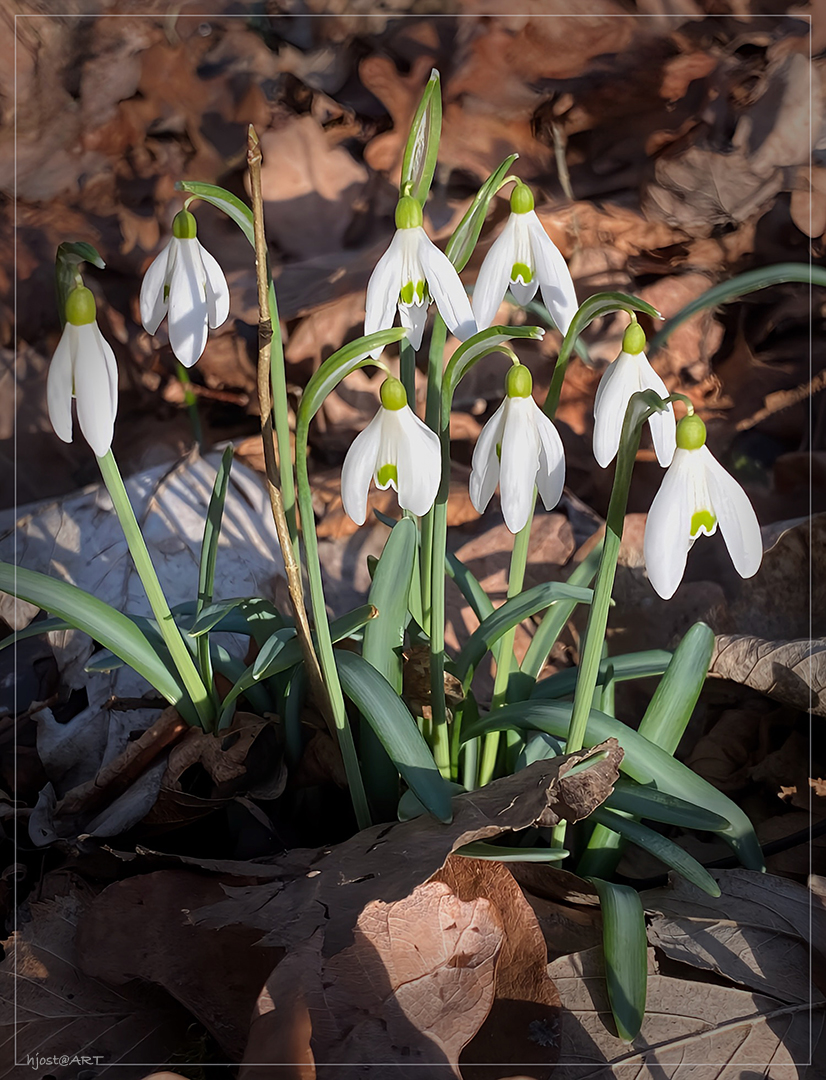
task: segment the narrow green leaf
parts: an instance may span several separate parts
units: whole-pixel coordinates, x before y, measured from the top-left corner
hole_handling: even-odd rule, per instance
[[[21,567],[0,562],[0,590],[33,604],[57,616],[102,644],[142,676],[191,723],[198,723],[197,714],[178,681],[177,672],[166,667],[146,637],[130,618],[76,586]]]
[[[364,627],[362,658],[383,675],[399,696],[402,691],[404,633],[415,557],[418,549],[418,528],[412,518],[403,518],[392,530],[376,567],[368,599],[379,614]],[[396,814],[399,797],[398,771],[370,725],[366,723],[362,729],[359,749],[366,789],[375,820],[389,820]]]
[[[0,651],[8,647],[13,646],[25,640],[53,632],[58,632],[73,629],[72,624],[62,619],[56,618],[48,618],[33,622],[24,628],[8,635],[0,641]]]
[[[287,622],[273,604],[259,597],[238,597],[215,602],[204,607],[195,619],[189,630],[189,635],[196,638],[212,630],[231,633],[246,633],[253,637],[251,623],[269,624],[270,630],[280,629]]]
[[[226,214],[241,229],[251,246],[255,247],[252,210],[234,195],[221,187],[211,184],[193,181],[179,181],[175,185],[176,189],[185,191],[214,206]]]
[[[647,990],[647,938],[643,908],[640,898],[634,889],[595,878],[591,878],[600,900],[603,922],[603,945],[607,990],[619,1038],[626,1043],[632,1042],[640,1032],[645,1013]]]
[[[599,805],[588,817],[592,820],[616,833],[647,851],[710,896],[717,897],[721,894],[717,883],[707,870],[681,847],[651,828]]]
[[[806,263],[782,263],[754,269],[729,279],[709,289],[687,305],[668,321],[652,339],[647,350],[649,357],[660,348],[676,329],[699,311],[733,301],[755,291],[785,283],[810,283],[822,287],[826,286],[826,269]]]
[[[704,685],[714,646],[715,634],[705,623],[699,622],[691,627],[681,640],[670,661],[638,728],[640,734],[670,754],[675,753]]]
[[[444,372],[442,388],[441,422],[444,429],[448,427],[453,396],[460,381],[482,357],[501,350],[502,345],[512,340],[523,339],[541,340],[545,332],[542,327],[511,327],[493,326],[474,335],[461,344],[451,357]]]
[[[592,595],[590,590],[555,582],[548,582],[536,586],[508,600],[486,618],[474,632],[460,653],[455,663],[455,675],[464,683],[468,682],[483,656],[502,635],[525,619],[560,599],[572,599],[578,602],[589,603]]]
[[[440,78],[437,69],[433,69],[413,119],[403,158],[401,173],[400,194],[413,196],[423,207],[430,190],[437,160],[441,132],[442,110]]]
[[[196,615],[200,615],[204,608],[212,603],[218,544],[233,455],[233,448],[231,444],[226,447],[217,471],[204,525],[199,564],[199,576]]]
[[[620,767],[621,771],[641,784],[651,786],[720,815],[728,821],[728,828],[720,831],[720,835],[734,850],[745,867],[761,871],[765,869],[761,849],[752,825],[745,813],[731,800],[686,766],[621,722],[592,709],[587,722],[584,744],[587,748],[610,738],[616,738],[625,752]],[[569,703],[555,703],[532,700],[511,706],[506,706],[466,727],[462,734],[463,742],[493,730],[540,730],[561,739],[566,739],[572,708]]]
[[[715,832],[724,831],[729,823],[725,818],[703,807],[650,787],[641,785],[621,777],[615,784],[612,794],[606,799],[604,805],[610,809],[631,814],[638,818],[643,818],[690,829]]]
[[[532,639],[519,670],[511,676],[508,693],[508,702],[523,700],[531,695],[538,677],[553,647],[576,607],[576,601],[558,601],[548,611],[543,618]],[[574,569],[567,580],[567,585],[590,588],[598,568],[603,546],[602,540]]]
[[[358,339],[346,345],[331,355],[312,376],[304,390],[298,412],[297,425],[307,427],[327,397],[347,375],[361,367],[375,365],[370,353],[405,337],[408,331],[403,327],[393,327]]]
[[[344,692],[367,720],[406,783],[432,815],[444,823],[452,821],[451,791],[435,764],[431,752],[406,706],[384,677],[361,657],[344,650],[336,650],[335,657]]]
[[[486,217],[491,200],[504,184],[511,167],[519,154],[511,154],[504,160],[493,174],[483,183],[446,246],[446,254],[458,272],[464,269],[476,245]]]
[[[498,845],[484,841],[475,841],[453,850],[452,854],[470,858],[492,860],[505,863],[548,863],[561,861],[568,856],[569,852],[561,848],[541,847],[533,847],[517,848]]]
[[[607,658],[600,663],[597,686],[604,686],[610,670],[611,679],[618,682],[660,675],[665,671],[673,654],[665,650],[646,650],[636,653],[631,653]],[[558,699],[574,693],[578,672],[578,668],[570,668],[557,673],[537,683],[530,696],[533,701]]]

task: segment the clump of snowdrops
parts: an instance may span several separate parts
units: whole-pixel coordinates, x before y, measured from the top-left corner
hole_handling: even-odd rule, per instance
[[[533,192],[512,170],[517,156],[511,154],[483,184],[443,252],[427,237],[423,212],[435,170],[441,127],[440,83],[434,71],[416,113],[405,152],[394,234],[367,285],[364,336],[336,351],[313,376],[298,405],[293,462],[277,299],[267,262],[260,188],[260,149],[252,129],[249,146],[252,210],[221,187],[184,181],[185,204],[173,221],[171,239],[146,271],[139,300],[143,325],[153,335],[166,319],[171,347],[184,369],[199,361],[209,332],[228,318],[229,290],[219,263],[200,243],[192,207],[201,199],[222,210],[241,229],[255,251],[260,310],[259,392],[268,486],[290,591],[291,611],[279,611],[267,597],[213,598],[218,541],[233,449],[224,452],[204,528],[197,595],[192,604],[170,612],[111,450],[118,398],[115,357],[97,326],[94,296],[79,272],[84,262],[104,267],[96,251],[84,242],[61,244],[56,267],[63,332],[48,374],[48,411],[58,438],[73,440],[73,399],[80,429],[96,457],[155,617],[145,618],[116,610],[70,584],[18,567],[0,565],[0,587],[47,610],[53,617],[20,634],[75,627],[89,634],[105,648],[93,658],[96,669],[126,663],[136,670],[192,724],[218,734],[230,726],[239,701],[279,718],[290,763],[302,755],[302,703],[312,693],[340,747],[358,827],[426,812],[449,822],[452,797],[536,762],[616,738],[623,750],[622,777],[605,803],[575,829],[534,830],[511,845],[472,844],[473,857],[562,863],[593,881],[603,906],[607,978],[618,1034],[628,1041],[638,1033],[646,1004],[646,939],[643,910],[635,889],[611,882],[625,842],[638,844],[712,896],[720,892],[708,870],[642,819],[717,833],[749,869],[764,866],[751,822],[735,804],[673,757],[708,670],[714,635],[702,622],[692,627],[675,650],[608,656],[606,627],[629,487],[642,428],[648,424],[664,477],[648,516],[643,550],[650,587],[668,600],[680,584],[691,544],[720,528],[737,572],[747,578],[758,570],[762,553],[760,529],[749,499],[707,448],[705,427],[686,397],[669,393],[648,359],[638,312],[659,319],[649,303],[622,293],[600,293],[579,304],[567,265],[535,213]],[[566,463],[554,417],[569,359],[588,324],[616,311],[629,317],[621,352],[602,377],[595,403],[594,455],[603,469],[616,461],[605,539],[562,583],[522,587],[537,493],[546,512],[560,502]],[[308,428],[328,394],[355,369],[371,365],[383,371],[379,411],[353,442],[342,468],[343,508],[358,526],[366,521],[369,486],[394,489],[399,503],[365,606],[330,620],[325,606],[307,465]],[[484,427],[473,455],[469,497],[482,514],[498,487],[505,524],[514,536],[507,601],[495,609],[476,578],[447,548],[450,412],[457,386],[474,365],[503,352],[511,360],[500,406]],[[519,361],[520,342],[543,337],[542,326],[492,325],[508,289],[517,306],[544,304],[543,318],[563,335],[545,402],[535,401],[530,371]],[[578,603],[589,610],[578,668],[539,680],[550,650]],[[492,198],[505,188],[511,214],[481,265],[471,303],[460,276],[479,238]],[[445,652],[445,578],[459,587],[480,623],[457,656]],[[422,645],[429,655],[430,704],[416,716],[403,697],[403,649]],[[660,679],[647,711],[627,723],[614,716],[614,687],[632,677]],[[707,303],[719,303],[780,280],[805,280],[799,267],[774,267],[711,290]],[[248,667],[211,640],[215,631],[249,634],[259,649]],[[432,311],[424,417],[417,416],[414,374],[427,320]],[[489,652],[496,663],[492,702],[474,697],[473,674]],[[512,653],[516,625],[544,612],[521,665]],[[389,346],[399,346],[398,378],[382,359]],[[445,673],[461,686],[460,700],[446,698]],[[444,350],[448,331],[461,340],[445,366]],[[228,676],[233,687],[221,696],[214,672]]]

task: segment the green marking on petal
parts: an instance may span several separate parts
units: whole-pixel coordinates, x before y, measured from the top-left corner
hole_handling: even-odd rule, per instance
[[[530,284],[533,277],[533,272],[527,264],[518,262],[513,264],[510,281],[516,281],[520,278],[525,285]]]
[[[163,288],[163,299],[165,303],[168,300],[170,291],[170,286],[166,283]]]
[[[424,280],[421,280],[416,283],[415,290],[417,299],[419,303],[422,303],[424,300],[426,284]]]
[[[383,488],[392,483],[397,485],[398,481],[397,469],[395,465],[389,463],[380,467],[376,475],[378,485]]]
[[[497,457],[501,464],[501,461],[502,446],[501,441],[496,443],[495,450]]]
[[[710,534],[716,526],[717,520],[715,516],[709,510],[706,509],[694,512],[691,520],[690,533],[691,537],[696,537],[699,533],[701,529],[705,529],[706,533]]]
[[[413,282],[407,282],[402,287],[400,291],[400,302],[407,305],[411,305],[413,303],[415,292],[415,287]]]

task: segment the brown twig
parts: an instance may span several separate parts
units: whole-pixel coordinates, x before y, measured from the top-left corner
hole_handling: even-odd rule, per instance
[[[254,229],[256,272],[259,307],[257,385],[267,488],[277,535],[282,552],[289,593],[294,613],[297,633],[309,676],[311,689],[321,708],[331,732],[335,733],[326,690],[312,639],[304,598],[300,567],[295,556],[281,492],[280,475],[275,448],[271,385],[271,354],[274,329],[269,306],[269,279],[261,181],[262,153],[254,127],[250,124],[248,132],[247,162],[249,171]]]
[[[737,431],[748,430],[769,417],[789,407],[826,388],[826,369],[823,369],[806,383],[792,389],[777,391],[766,396],[763,407],[751,416],[739,421],[736,426]]]
[[[181,738],[190,728],[172,706],[166,708],[157,721],[137,739],[129,744],[123,752],[100,770],[94,779],[72,789],[60,800],[55,809],[55,817],[68,816],[91,811],[104,802],[111,802],[132,785],[161,752]]]

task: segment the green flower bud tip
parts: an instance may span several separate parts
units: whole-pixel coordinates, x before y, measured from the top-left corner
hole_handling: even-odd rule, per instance
[[[636,355],[644,351],[646,344],[645,333],[635,318],[625,330],[622,343],[622,348],[623,352]]]
[[[690,450],[696,450],[702,447],[706,441],[706,427],[702,419],[697,414],[684,416],[677,424],[676,431],[676,444],[679,449]]]
[[[407,195],[403,195],[399,200],[395,214],[395,223],[397,229],[404,229],[421,227],[423,223],[423,216],[422,209],[418,201],[414,197]]]
[[[391,376],[384,381],[381,387],[380,392],[381,403],[384,408],[391,411],[397,411],[403,408],[407,405],[407,395],[403,384],[397,379]]]
[[[65,308],[65,316],[68,323],[77,326],[93,323],[96,318],[96,306],[93,294],[86,287],[79,287],[72,290],[68,295]]]
[[[526,398],[530,397],[532,390],[532,377],[529,369],[520,363],[511,367],[507,373],[505,383],[506,393],[509,398]]]
[[[514,189],[511,195],[510,202],[511,212],[520,214],[529,212],[533,210],[535,205],[533,196],[529,187],[523,183],[519,182]]]
[[[173,221],[173,236],[178,239],[194,239],[197,234],[196,218],[187,210],[181,210],[175,217]]]

